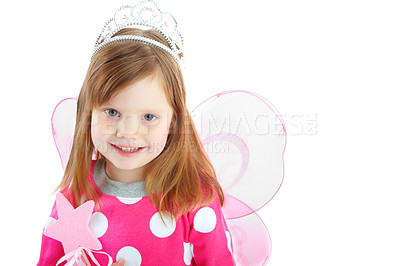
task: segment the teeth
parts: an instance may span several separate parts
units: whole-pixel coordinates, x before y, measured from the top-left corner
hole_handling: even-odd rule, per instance
[[[115,145],[117,147],[122,150],[126,152],[134,152],[138,150],[139,148],[140,147],[134,148],[126,148]]]

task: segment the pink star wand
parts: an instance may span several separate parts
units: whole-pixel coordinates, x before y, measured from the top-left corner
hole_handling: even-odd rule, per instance
[[[58,215],[58,220],[45,229],[44,234],[45,235],[61,242],[63,246],[66,255],[59,260],[58,264],[65,260],[69,260],[68,265],[81,265],[86,266],[90,264],[86,255],[85,252],[88,253],[92,260],[99,266],[92,253],[92,250],[100,250],[102,247],[101,243],[97,238],[89,226],[89,224],[94,207],[94,203],[92,200],[86,202],[77,208],[75,209],[60,191],[56,196],[56,204]],[[106,254],[109,258],[109,265],[111,265],[112,261],[111,257],[107,253],[101,252],[96,252],[99,253]]]

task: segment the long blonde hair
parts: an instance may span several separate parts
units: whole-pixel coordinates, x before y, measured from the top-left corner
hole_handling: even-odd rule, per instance
[[[190,210],[208,204],[218,195],[222,207],[224,203],[224,195],[221,187],[217,180],[215,171],[204,149],[186,105],[186,91],[182,73],[180,67],[170,55],[162,50],[139,42],[126,41],[109,44],[94,56],[90,64],[78,98],[78,102],[75,131],[71,153],[61,182],[57,189],[63,191],[75,206],[79,206],[83,195],[86,200],[93,200],[97,203],[101,200],[99,191],[95,187],[89,176],[94,148],[91,138],[91,112],[117,94],[127,85],[144,78],[157,72],[161,74],[163,87],[169,103],[174,111],[166,144],[162,153],[145,166],[147,194],[158,210],[176,218]],[[168,46],[167,42],[159,32],[154,30],[128,29],[122,29],[114,35],[122,35],[126,34],[139,35],[154,39]],[[97,158],[102,158],[101,154],[97,153]]]

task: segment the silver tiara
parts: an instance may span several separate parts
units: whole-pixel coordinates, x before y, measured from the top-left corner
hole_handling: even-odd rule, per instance
[[[145,0],[135,5],[123,5],[116,11],[114,16],[105,24],[99,36],[96,41],[93,54],[91,60],[97,52],[109,44],[120,41],[135,41],[144,43],[161,49],[169,53],[178,63],[183,70],[183,61],[179,56],[179,54],[183,53],[183,39],[178,29],[176,20],[171,14],[162,12],[156,3],[152,0]],[[112,37],[115,33],[124,28],[135,28],[144,27],[151,28],[160,32],[167,41],[169,45],[169,47],[155,40],[146,37],[135,35],[121,35]]]

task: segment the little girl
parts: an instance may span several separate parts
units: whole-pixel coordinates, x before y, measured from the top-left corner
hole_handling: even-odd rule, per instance
[[[200,140],[186,105],[186,93],[180,64],[183,56],[180,45],[167,35],[164,30],[153,23],[150,29],[135,27],[135,18],[148,10],[154,16],[160,11],[153,1],[144,1],[137,7],[123,7],[131,12],[122,24],[115,19],[118,31],[99,41],[91,61],[77,101],[76,123],[72,148],[63,178],[58,188],[63,196],[76,208],[91,200],[96,204],[90,219],[90,228],[101,244],[101,250],[77,251],[84,259],[98,265],[109,265],[109,255],[115,265],[235,265],[232,250],[231,236],[221,209],[224,202],[224,195],[213,168]],[[37,265],[64,265],[65,261],[72,261],[65,257],[65,244],[43,233],[40,258]],[[55,203],[50,216],[54,224],[59,219],[60,211]]]

